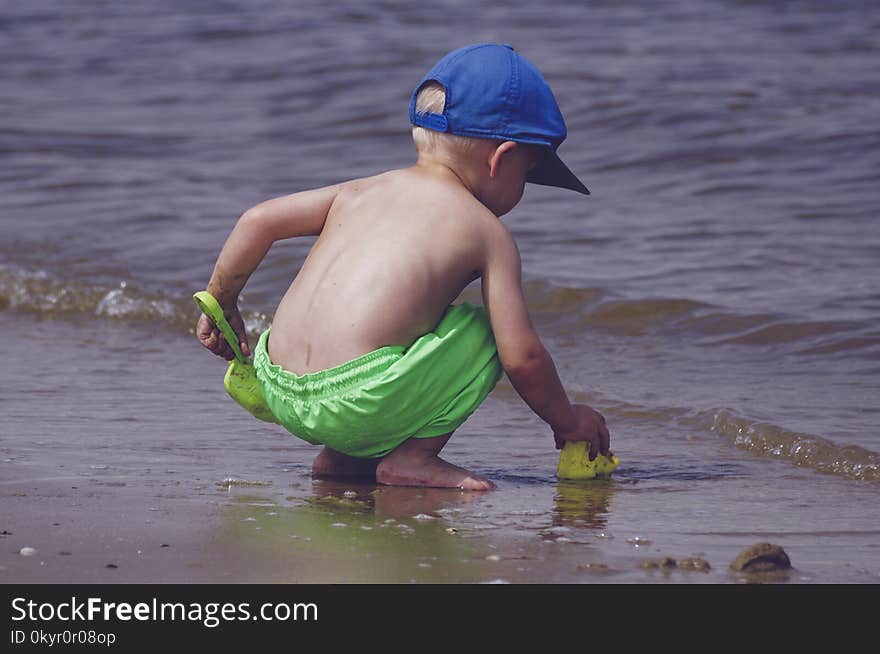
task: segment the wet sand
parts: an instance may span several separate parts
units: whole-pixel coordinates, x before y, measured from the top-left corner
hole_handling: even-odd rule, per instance
[[[768,531],[686,534],[673,530],[618,528],[607,522],[610,501],[617,494],[611,484],[555,489],[555,505],[548,517],[542,510],[510,512],[500,505],[514,496],[533,495],[532,489],[503,487],[494,493],[480,495],[440,489],[400,489],[301,479],[280,498],[277,493],[245,488],[217,489],[195,501],[179,495],[170,487],[146,489],[72,478],[23,481],[3,486],[4,528],[0,573],[4,583],[525,583],[877,583],[877,572],[847,559],[858,553],[840,551],[839,545],[858,536],[876,538],[876,533]],[[795,568],[777,575],[750,575],[729,571],[728,564],[745,545],[766,539],[784,543]],[[702,559],[709,569],[666,567],[655,563],[664,557]],[[36,553],[26,557],[18,553],[22,547],[36,547]],[[840,558],[830,560],[829,549]]]

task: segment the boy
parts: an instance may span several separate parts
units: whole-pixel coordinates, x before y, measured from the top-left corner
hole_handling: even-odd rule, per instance
[[[313,465],[314,476],[372,476],[381,484],[491,490],[493,482],[438,458],[441,448],[493,388],[503,370],[528,406],[552,428],[558,450],[567,441],[589,441],[592,457],[608,451],[610,437],[603,417],[588,406],[569,403],[552,360],[530,322],[522,291],[520,258],[514,239],[499,219],[520,201],[526,181],[590,193],[555,154],[567,131],[551,91],[535,67],[508,45],[480,44],[459,49],[443,57],[415,89],[409,110],[419,159],[413,167],[266,201],[244,213],[224,245],[208,285],[240,339],[244,354],[251,354],[237,303],[238,295],[274,241],[304,235],[320,235],[276,311],[271,329],[259,338],[253,361],[265,400],[280,423],[299,438],[324,446]],[[230,360],[233,352],[204,314],[196,327],[197,338],[212,352]],[[480,278],[485,308],[450,304],[469,283]]]

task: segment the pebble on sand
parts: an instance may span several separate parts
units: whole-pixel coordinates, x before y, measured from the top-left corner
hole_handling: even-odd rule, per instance
[[[22,547],[19,552],[21,556],[31,556],[35,555],[37,552],[36,548],[30,547]]]
[[[791,563],[787,554],[781,546],[765,542],[755,544],[743,550],[731,563],[730,568],[735,571],[751,573],[770,572],[791,569]]]
[[[671,557],[665,557],[658,559],[651,559],[642,562],[639,566],[645,569],[671,569],[676,568],[682,570],[687,570],[708,571],[710,567],[709,563],[703,559],[695,557],[678,560]]]
[[[686,558],[678,561],[678,568],[685,570],[708,571],[711,567],[707,561],[701,558],[695,557],[690,558]]]
[[[641,567],[647,569],[666,569],[675,568],[677,565],[676,559],[669,557],[663,557],[665,558],[646,560],[640,564]]]

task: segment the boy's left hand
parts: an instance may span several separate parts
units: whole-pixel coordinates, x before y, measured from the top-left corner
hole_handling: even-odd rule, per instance
[[[203,346],[214,354],[222,357],[228,361],[234,359],[234,352],[220,331],[205,314],[201,314],[195,330],[196,336]],[[239,339],[239,344],[243,354],[247,357],[251,355],[244,323],[239,311],[236,307],[231,313],[226,315],[227,320]]]

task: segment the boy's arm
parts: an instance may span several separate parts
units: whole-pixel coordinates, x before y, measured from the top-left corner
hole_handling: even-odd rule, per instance
[[[484,303],[488,311],[501,363],[515,389],[536,414],[549,424],[553,431],[558,449],[568,440],[585,440],[591,442],[591,452],[607,453],[610,438],[602,416],[586,405],[571,405],[559,378],[554,362],[535,331],[529,317],[522,289],[520,256],[515,241],[507,229],[500,222],[493,226],[493,234],[488,238],[482,275],[482,290]]]
[[[245,212],[238,221],[223,247],[216,263],[207,289],[225,309],[235,307],[240,293],[250,276],[265,256],[274,241],[300,236],[320,234],[332,204],[339,192],[341,184],[272,199],[259,204]]]
[[[231,325],[238,335],[245,354],[250,354],[243,323],[237,307],[238,298],[248,279],[266,255],[272,244],[276,241],[299,236],[320,234],[333,202],[341,190],[341,184],[267,200],[248,210],[240,217],[222,249],[214,267],[207,289],[219,302]],[[232,358],[232,351],[204,314],[200,319],[195,333],[202,344],[214,353],[228,359]]]

